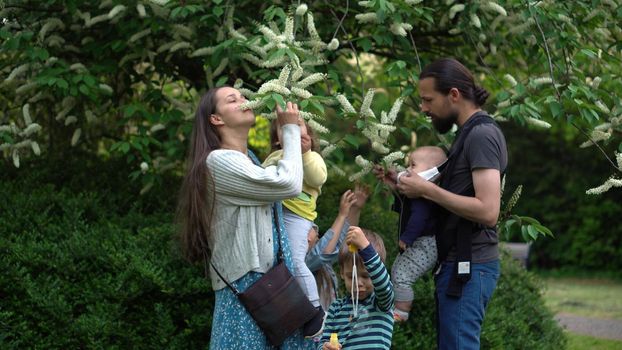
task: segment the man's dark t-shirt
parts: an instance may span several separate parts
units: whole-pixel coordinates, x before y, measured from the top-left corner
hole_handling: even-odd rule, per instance
[[[478,169],[496,169],[504,173],[508,163],[508,156],[505,135],[493,124],[486,123],[475,126],[468,135],[464,143],[463,151],[459,156],[452,174],[447,174],[452,178],[448,191],[455,193],[460,193],[465,191],[473,184],[472,171]],[[474,235],[472,242],[472,263],[482,263],[492,261],[499,258],[498,245],[498,236],[495,231],[488,229],[482,229],[478,234]],[[446,259],[448,261],[455,261],[456,251],[454,246],[450,251]],[[461,129],[474,119],[470,117]]]

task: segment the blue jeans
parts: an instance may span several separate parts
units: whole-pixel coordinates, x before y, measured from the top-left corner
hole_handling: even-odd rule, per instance
[[[435,276],[436,290],[437,324],[437,344],[439,350],[456,349],[479,349],[481,328],[486,308],[495,288],[500,272],[499,260],[485,263],[471,263],[471,279],[463,286],[461,298],[446,295],[446,293],[453,270],[453,263],[443,263],[439,273]]]

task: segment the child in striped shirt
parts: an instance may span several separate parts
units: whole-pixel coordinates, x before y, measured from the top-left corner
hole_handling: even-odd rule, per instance
[[[394,321],[393,317],[394,293],[389,275],[383,262],[386,256],[383,239],[375,233],[352,225],[348,231],[344,245],[339,254],[339,263],[341,274],[347,289],[351,295],[333,302],[328,311],[321,340],[319,349],[326,350],[353,349],[390,349]],[[352,274],[354,263],[355,258],[358,283],[353,286]],[[337,333],[338,345],[334,345],[329,342],[332,333]],[[357,252],[353,253],[349,251],[348,245],[355,245]]]

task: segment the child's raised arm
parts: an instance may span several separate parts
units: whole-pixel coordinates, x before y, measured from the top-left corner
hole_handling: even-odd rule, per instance
[[[334,253],[337,248],[338,250],[339,237],[340,239],[342,229],[348,216],[352,206],[356,200],[355,194],[350,190],[348,190],[342,194],[340,201],[339,211],[337,216],[331,227],[331,229],[334,233],[330,240],[323,249],[323,253],[326,254]]]
[[[371,192],[368,186],[361,185],[357,183],[353,192],[355,197],[355,201],[352,205],[349,212],[348,216],[348,220],[350,225],[359,226],[359,220],[361,212]]]

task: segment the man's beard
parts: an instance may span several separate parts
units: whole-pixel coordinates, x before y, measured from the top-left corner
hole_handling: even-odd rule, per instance
[[[452,110],[445,118],[441,118],[436,115],[429,114],[431,115],[433,127],[441,134],[444,134],[448,132],[457,121],[458,117],[458,113]]]

